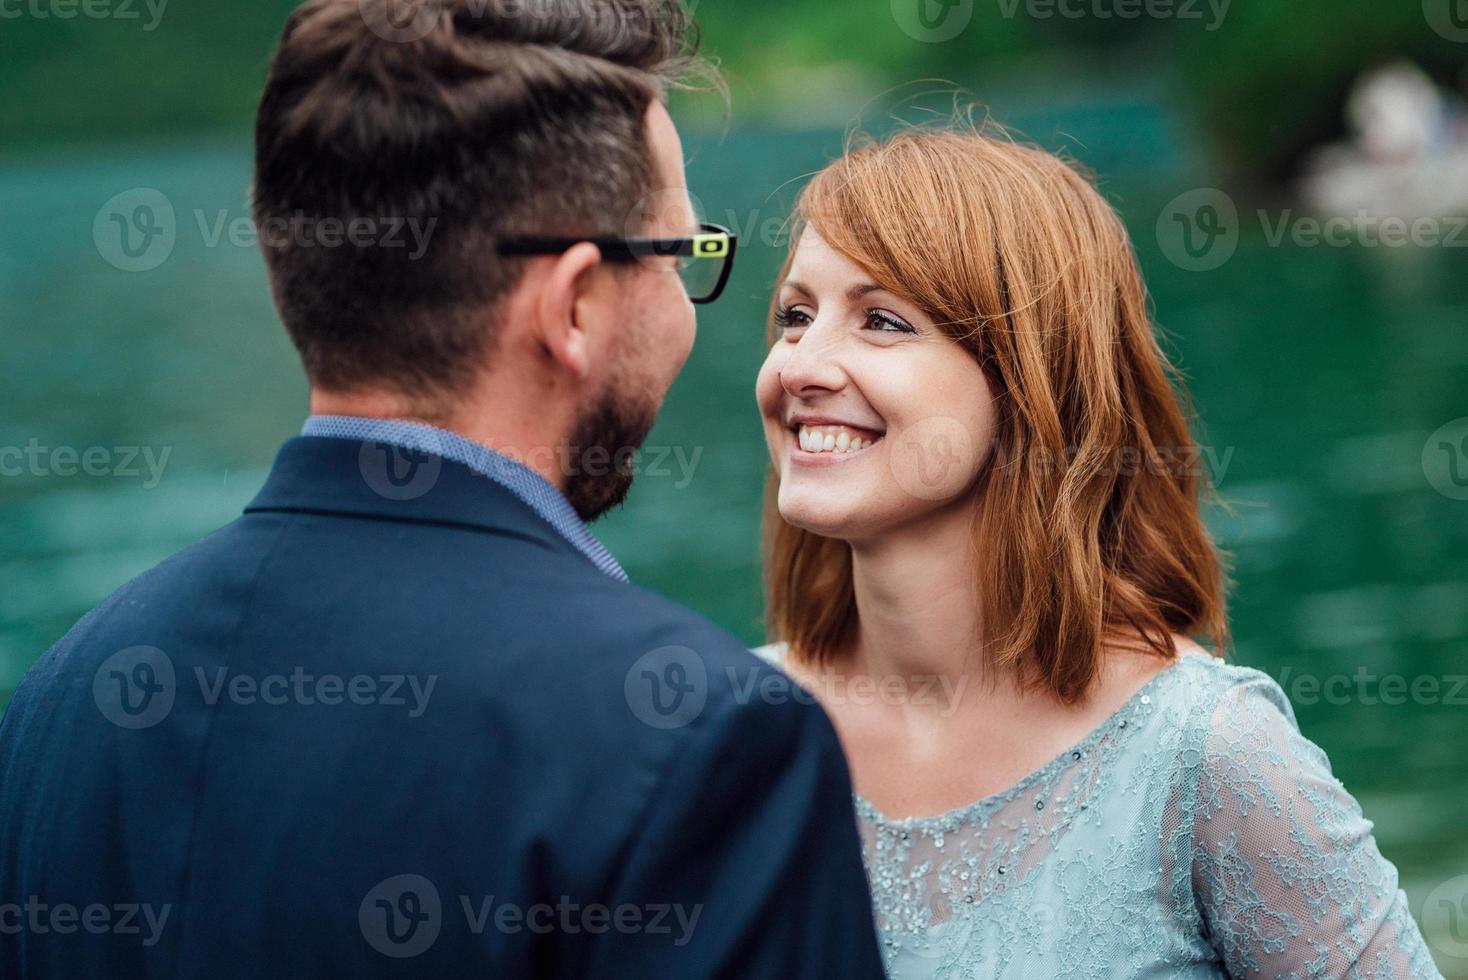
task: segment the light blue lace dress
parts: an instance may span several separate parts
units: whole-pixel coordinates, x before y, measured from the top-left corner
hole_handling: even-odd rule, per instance
[[[891,820],[858,795],[855,803],[888,973],[896,979],[993,977],[1092,980],[1149,977],[1376,978],[1439,977],[1391,865],[1377,850],[1370,822],[1334,775],[1324,752],[1301,735],[1286,695],[1267,674],[1194,652],[1161,671],[1089,736],[1006,791],[936,817]],[[779,664],[783,643],[755,651]]]

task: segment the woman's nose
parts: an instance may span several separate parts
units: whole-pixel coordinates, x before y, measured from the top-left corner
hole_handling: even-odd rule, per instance
[[[838,391],[846,382],[846,376],[839,364],[834,345],[809,329],[794,345],[794,349],[779,371],[780,382],[787,393],[796,397],[809,397],[813,395]]]

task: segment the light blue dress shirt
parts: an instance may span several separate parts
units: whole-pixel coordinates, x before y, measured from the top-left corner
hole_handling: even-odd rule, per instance
[[[590,560],[600,570],[618,580],[627,581],[628,576],[618,562],[594,536],[561,492],[537,472],[516,460],[457,434],[431,425],[403,420],[331,415],[313,415],[307,419],[301,431],[301,436],[344,439],[388,445],[407,450],[428,453],[459,463],[504,487],[525,503]]]

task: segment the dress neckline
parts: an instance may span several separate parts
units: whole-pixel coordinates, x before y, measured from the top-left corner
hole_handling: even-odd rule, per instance
[[[1139,707],[1149,705],[1154,688],[1178,669],[1185,659],[1201,656],[1212,657],[1207,652],[1181,651],[1172,662],[1152,676],[1117,708],[1079,741],[1064,750],[1007,788],[934,815],[897,818],[888,816],[854,789],[852,795],[858,815],[875,825],[902,830],[948,831],[983,812],[1008,802],[1038,781],[1086,757],[1107,734],[1128,725],[1131,715]]]

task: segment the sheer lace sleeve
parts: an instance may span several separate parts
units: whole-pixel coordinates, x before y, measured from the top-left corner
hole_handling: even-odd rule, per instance
[[[1381,855],[1359,805],[1333,775],[1325,753],[1301,734],[1284,692],[1268,676],[1258,674],[1231,686],[1214,707],[1200,747],[1198,797],[1194,815],[1193,882],[1195,895],[1207,934],[1231,976],[1281,978],[1436,978],[1440,976],[1411,915],[1394,866]]]

